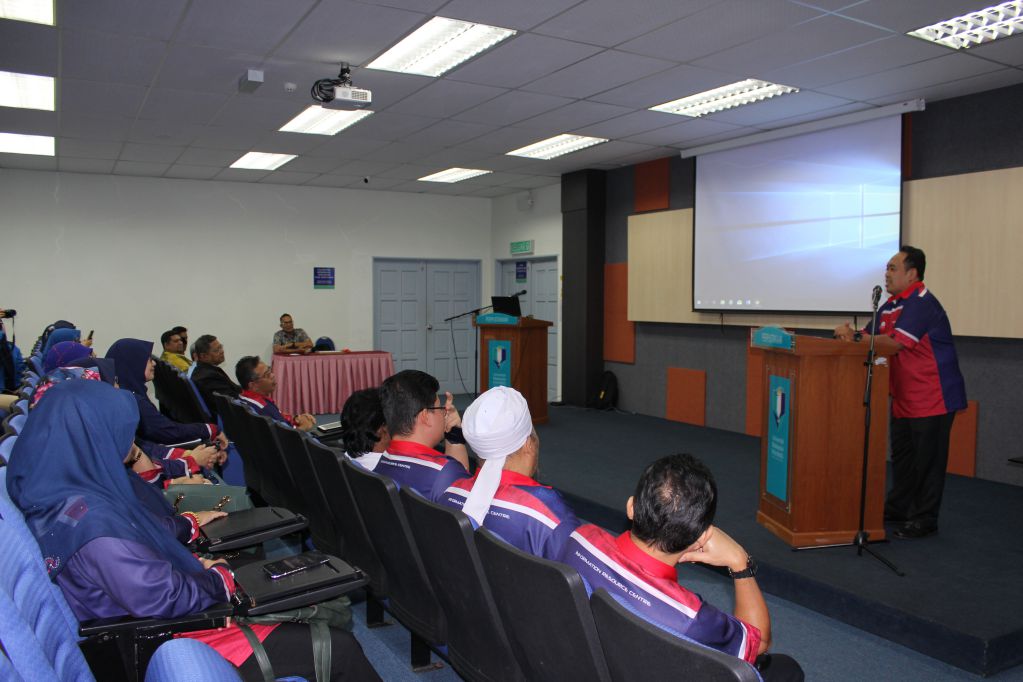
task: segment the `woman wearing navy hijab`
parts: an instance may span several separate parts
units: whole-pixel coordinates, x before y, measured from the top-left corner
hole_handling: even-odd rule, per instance
[[[123,463],[131,450],[139,413],[134,400],[124,392],[97,381],[68,381],[54,386],[32,414],[15,445],[8,467],[7,486],[13,502],[23,511],[27,525],[39,543],[48,573],[61,589],[79,621],[108,617],[175,618],[226,602],[234,592],[233,576],[226,562],[196,559],[140,504]],[[299,675],[313,680],[312,648],[308,625],[288,623],[250,626],[267,650],[276,675]],[[237,667],[244,680],[264,679],[242,631],[234,625],[225,628],[188,633],[184,635],[206,642]],[[351,634],[331,629],[332,655],[331,680],[379,680]]]
[[[203,461],[197,461],[190,456],[179,459],[169,458],[159,461],[169,477],[175,478],[198,473],[200,468],[207,468],[223,461],[226,456],[227,440],[220,434],[217,425],[198,423],[184,424],[174,421],[163,415],[149,399],[145,384],[152,379],[155,362],[151,357],[153,342],[126,338],[115,342],[107,352],[106,357],[115,360],[119,387],[132,393],[138,405],[139,417],[137,435],[144,440],[170,446],[174,446],[203,441],[217,439],[224,453],[215,455]]]

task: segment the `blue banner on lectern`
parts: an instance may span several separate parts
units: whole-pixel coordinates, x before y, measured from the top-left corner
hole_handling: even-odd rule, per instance
[[[506,386],[511,387],[511,340],[488,340],[488,386],[492,388],[496,386]]]
[[[791,383],[788,378],[770,375],[768,416],[766,471],[766,491],[783,502],[787,502],[787,489],[790,447],[790,439]]]

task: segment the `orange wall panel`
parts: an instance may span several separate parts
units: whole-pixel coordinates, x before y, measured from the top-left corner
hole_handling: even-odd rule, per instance
[[[614,264],[605,264],[604,281],[604,360],[631,364],[635,362],[635,323],[627,320],[628,306],[628,276],[627,263],[616,263]]]
[[[665,415],[667,419],[701,426],[706,424],[706,372],[701,370],[668,367],[667,372],[666,411]]]
[[[763,414],[766,410],[762,408],[763,394],[763,372],[764,360],[763,351],[753,348],[747,343],[746,392],[746,407],[745,434],[754,436],[761,437],[763,428]]]
[[[657,210],[665,210],[669,208],[670,181],[670,174],[669,157],[634,165],[634,213]]]
[[[974,478],[976,469],[976,454],[978,411],[978,403],[974,401],[969,401],[966,409],[958,412],[954,420],[950,438],[949,455],[946,472]]]

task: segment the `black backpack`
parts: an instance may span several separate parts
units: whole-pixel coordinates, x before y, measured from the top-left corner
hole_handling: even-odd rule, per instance
[[[604,371],[595,402],[595,408],[602,410],[611,410],[616,407],[618,398],[618,384],[617,379],[613,372],[609,371]]]

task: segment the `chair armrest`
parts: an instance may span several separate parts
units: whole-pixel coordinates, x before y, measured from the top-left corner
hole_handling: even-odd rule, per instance
[[[131,634],[144,634],[156,631],[169,633],[184,632],[220,627],[224,626],[227,617],[233,615],[234,607],[230,602],[210,607],[204,611],[170,619],[148,618],[110,618],[88,621],[80,624],[79,633],[82,637],[93,638]]]

